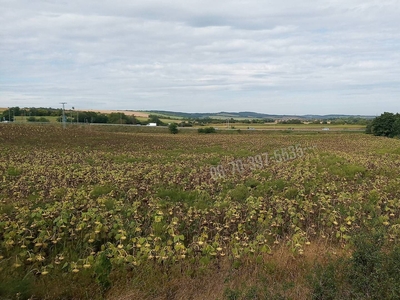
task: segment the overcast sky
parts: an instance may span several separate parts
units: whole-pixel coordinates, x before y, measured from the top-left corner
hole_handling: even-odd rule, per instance
[[[276,114],[361,114],[376,115],[385,111],[400,112],[400,0],[317,0],[300,1],[294,0],[264,1],[260,0],[204,0],[200,1],[182,0],[115,0],[111,1],[73,0],[0,0],[0,107],[18,106],[23,107],[61,107],[60,102],[67,102],[66,108],[95,109],[168,110],[188,112],[250,111]]]

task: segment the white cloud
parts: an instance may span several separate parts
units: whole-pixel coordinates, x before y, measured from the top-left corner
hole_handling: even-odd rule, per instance
[[[250,110],[269,113],[303,114],[310,113],[332,113],[375,114],[384,111],[398,111],[398,102],[400,70],[400,18],[400,1],[337,1],[255,1],[157,1],[56,1],[0,0],[3,9],[0,13],[0,106],[57,106],[63,101],[76,108],[143,109],[172,109],[182,111],[230,111]]]

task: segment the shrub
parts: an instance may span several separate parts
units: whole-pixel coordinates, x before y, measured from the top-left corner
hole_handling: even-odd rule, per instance
[[[169,128],[170,133],[175,134],[179,133],[178,132],[178,127],[176,123],[172,123],[168,126],[168,130]]]
[[[313,289],[312,295],[312,299],[317,300],[324,299],[329,300],[333,300],[336,298],[338,290],[338,284],[337,280],[335,276],[337,267],[332,261],[326,266],[317,265],[314,272],[311,285]]]
[[[215,133],[216,131],[214,127],[208,127],[204,128],[200,128],[198,129],[198,133],[207,133],[205,134],[211,133]]]
[[[315,268],[311,277],[312,295],[312,299],[400,299],[400,275],[398,271],[400,264],[400,248],[397,246],[389,250],[384,247],[384,235],[379,232],[377,233],[360,234],[353,239],[353,253],[351,258],[338,259],[329,261],[326,265],[319,264]]]
[[[50,122],[50,120],[46,118],[42,117],[38,118],[31,116],[32,117],[28,117],[27,120],[29,122]]]

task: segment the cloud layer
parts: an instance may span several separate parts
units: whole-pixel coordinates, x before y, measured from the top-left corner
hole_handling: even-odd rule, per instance
[[[247,110],[268,113],[295,114],[319,113],[379,114],[384,111],[399,112],[400,69],[400,1],[307,1],[307,5],[293,0],[273,1],[179,1],[142,0],[134,1],[52,1],[0,0],[2,9],[0,13],[0,107],[17,106],[35,106],[58,107],[63,101],[76,108],[121,109],[154,109],[196,112],[237,111]]]

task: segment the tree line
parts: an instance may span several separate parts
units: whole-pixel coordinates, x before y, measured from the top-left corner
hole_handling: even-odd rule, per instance
[[[383,136],[392,138],[395,137],[400,138],[400,114],[398,113],[395,114],[387,112],[384,113],[374,119],[367,125],[366,129],[366,133],[375,135],[376,136]]]
[[[2,119],[8,121],[12,121],[12,118],[16,116],[36,117],[55,116],[60,116],[62,113],[62,109],[46,108],[21,108],[17,106],[18,107],[12,107],[2,112]]]
[[[146,125],[149,123],[155,123],[159,126],[164,126],[168,125],[161,121],[160,117],[156,115],[149,115],[148,119],[143,121],[139,120],[133,115],[126,115],[125,113],[115,112],[109,114],[91,111],[85,111],[65,110],[65,122],[82,123],[97,123],[120,124],[129,124]],[[1,113],[1,121],[15,121],[15,117],[26,117],[27,122],[49,122],[48,117],[57,117],[57,122],[62,122],[62,117],[63,113],[62,109],[46,108],[27,108],[11,107]]]

